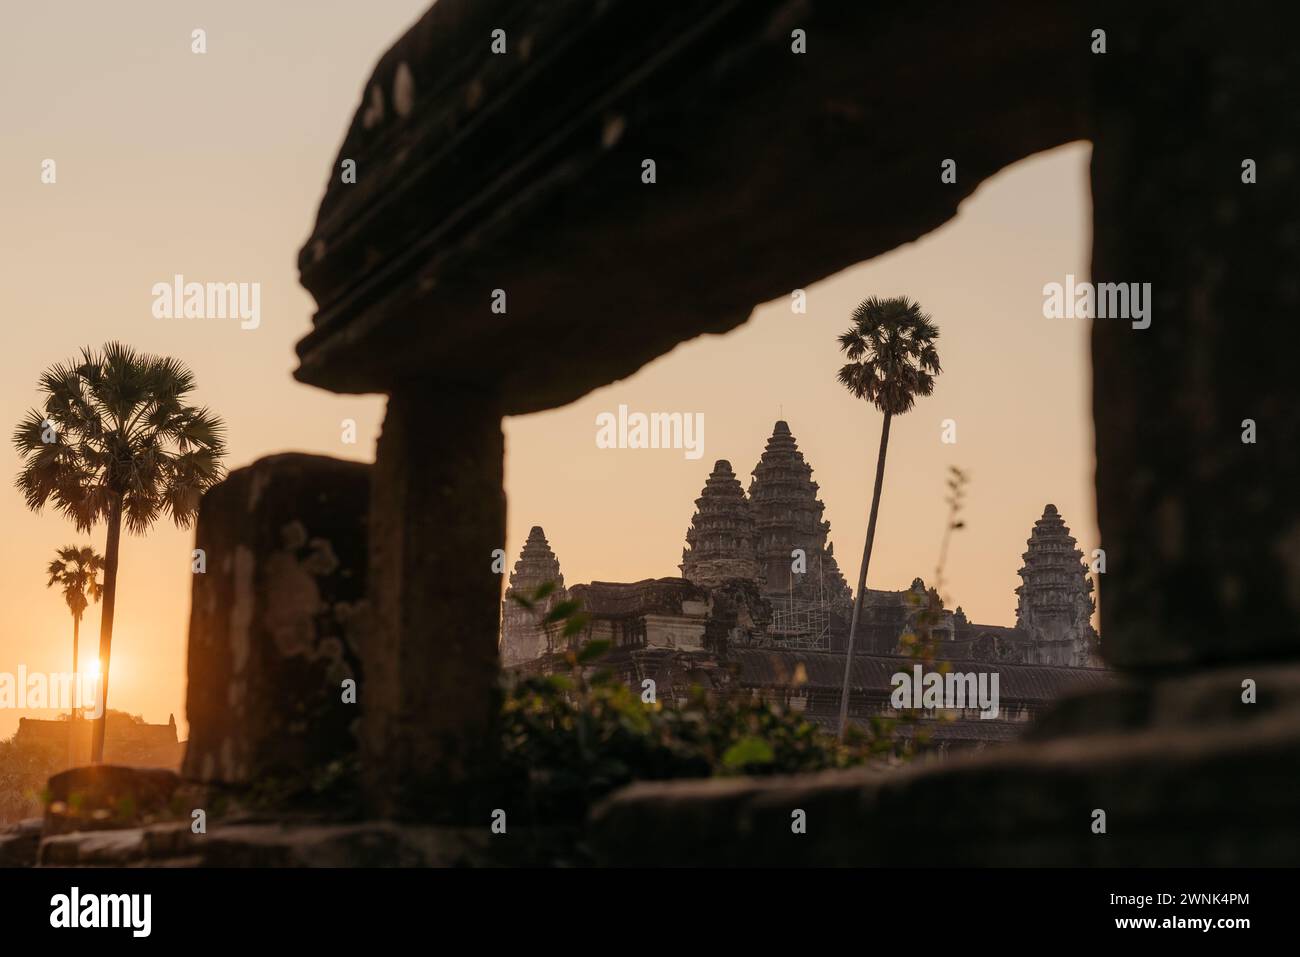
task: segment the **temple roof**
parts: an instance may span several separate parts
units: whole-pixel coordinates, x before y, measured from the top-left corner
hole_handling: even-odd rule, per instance
[[[659,578],[630,583],[603,582],[599,581],[571,586],[570,597],[581,601],[583,610],[592,615],[602,617],[614,617],[645,614],[682,614],[682,601],[706,602],[708,595],[702,588],[683,578]]]
[[[917,725],[902,722],[895,726],[896,733],[902,738],[910,738],[918,726],[928,734],[931,742],[964,742],[997,743],[1015,740],[1025,734],[1027,727],[1026,723],[1021,721],[970,719],[959,719],[955,721],[944,721],[925,719]],[[838,715],[805,711],[800,715],[826,732],[837,733],[839,725]],[[850,722],[861,725],[864,719],[857,715],[851,715]]]

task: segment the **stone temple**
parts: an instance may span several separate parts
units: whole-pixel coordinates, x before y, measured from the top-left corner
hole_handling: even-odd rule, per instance
[[[508,666],[530,671],[552,668],[559,639],[537,623],[559,600],[576,599],[590,619],[573,643],[607,639],[613,647],[611,659],[637,687],[647,677],[654,679],[661,694],[698,684],[719,693],[757,690],[780,698],[831,726],[838,699],[852,609],[852,590],[838,564],[813,473],[786,421],[777,421],[745,491],[729,460],[718,460],[704,483],[686,531],[679,576],[630,583],[594,582],[565,588],[559,564],[540,527],[533,527],[511,575],[502,610],[501,660]],[[1080,550],[1054,505],[1049,504],[1031,531],[1023,557],[1015,626],[970,623],[961,608],[942,611],[933,630],[939,658],[964,671],[998,671],[1007,705],[1005,721],[959,721],[942,732],[953,743],[980,743],[1014,735],[1016,722],[1028,719],[1075,678],[1104,677],[1097,634],[1091,624],[1093,586]],[[914,632],[929,590],[921,577],[900,591],[871,589],[855,648],[850,712],[859,718],[887,711],[891,676],[904,668],[904,636]],[[548,581],[558,586],[539,608],[529,611],[513,600]]]
[[[384,393],[388,404],[373,466],[285,453],[238,470],[203,499],[195,544],[250,558],[194,577],[189,652],[187,778],[238,789],[283,767],[314,771],[355,755],[368,831],[327,832],[332,847],[392,847],[391,821],[482,823],[480,751],[497,733],[502,578],[485,561],[506,536],[503,417],[557,408],[625,377],[693,337],[736,329],[761,304],[905,245],[955,218],[963,201],[1011,163],[1073,141],[1091,143],[1091,274],[1103,281],[1149,280],[1160,295],[1154,330],[1106,320],[1090,324],[1097,517],[1112,570],[1101,612],[1109,670],[1004,661],[1062,614],[1061,600],[1034,601],[1039,566],[1031,563],[1018,627],[972,627],[953,611],[954,669],[1000,672],[1004,707],[1042,715],[1018,743],[994,755],[918,766],[892,776],[855,771],[759,781],[644,782],[613,796],[592,820],[592,846],[603,863],[641,866],[940,865],[1295,866],[1300,855],[1300,495],[1300,386],[1291,349],[1261,349],[1242,324],[1287,330],[1296,305],[1300,48],[1274,18],[1242,16],[1234,5],[1107,4],[1108,55],[1088,51],[1097,11],[1078,3],[949,4],[902,18],[879,5],[823,2],[522,4],[497,0],[439,0],[378,59],[335,156],[315,224],[298,254],[302,283],[317,305],[294,378],[339,394]],[[774,638],[746,578],[709,588],[678,576],[644,583],[583,585],[592,628],[619,634],[618,665],[763,691],[819,717],[835,711],[844,655]],[[902,660],[869,646],[852,662],[850,714],[868,714]],[[285,525],[331,544],[340,568],[327,574]],[[483,321],[484,303],[508,275],[510,327]],[[790,15],[816,44],[816,69],[790,54]],[[966,741],[1005,738],[1009,721],[957,722]],[[359,676],[364,708],[339,711],[338,674]],[[822,823],[790,841],[790,810],[813,802]],[[647,190],[636,175],[645,157],[670,158],[664,183]],[[483,37],[499,24],[521,55],[492,56]],[[873,594],[872,617],[904,619],[908,604]],[[962,156],[957,183],[937,182],[935,157]],[[238,826],[203,838],[226,864]],[[1239,442],[1241,416],[1257,417],[1268,442]],[[1111,811],[1104,839],[1087,826],[1094,807]],[[1254,153],[1261,176],[1247,185],[1235,165]],[[345,158],[366,172],[350,185],[336,174]],[[918,82],[881,86],[879,76],[905,73]],[[916,49],[943,51],[915,72]],[[1259,687],[1258,703],[1242,701],[1243,680]]]
[[[502,621],[503,634],[510,634],[511,642],[503,647],[503,664],[509,664],[535,658],[554,649],[547,644],[545,632],[537,623],[564,597],[564,581],[558,561],[549,544],[541,527],[533,526],[514,569],[511,573],[503,604]],[[555,589],[530,611],[515,599],[519,597],[527,599],[546,583],[554,584]]]

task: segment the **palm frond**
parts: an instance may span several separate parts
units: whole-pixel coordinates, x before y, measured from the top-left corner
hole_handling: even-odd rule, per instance
[[[886,414],[903,414],[912,408],[917,397],[933,394],[935,378],[941,371],[938,353],[934,343],[940,334],[937,327],[917,303],[906,297],[886,298],[870,297],[861,301],[852,314],[852,326],[839,336],[839,345],[849,362],[839,370],[837,378],[855,397],[869,401]]]
[[[78,530],[87,531],[119,507],[127,530],[138,533],[146,531],[165,510],[181,527],[190,524],[196,512],[198,497],[225,475],[219,461],[226,451],[224,422],[208,408],[188,406],[184,400],[197,386],[192,372],[178,359],[141,353],[116,340],[97,350],[83,347],[78,358],[48,367],[37,380],[42,403],[22,416],[12,436],[22,464],[15,482],[29,508],[38,512],[48,505],[73,521]]]

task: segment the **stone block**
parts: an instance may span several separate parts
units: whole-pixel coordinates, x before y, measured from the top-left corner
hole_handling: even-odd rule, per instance
[[[1097,689],[1067,703],[1043,726],[1076,731],[1069,737],[1036,737],[981,753],[897,770],[862,770],[768,779],[730,779],[636,784],[617,793],[592,811],[591,842],[599,863],[629,866],[1295,866],[1300,863],[1300,783],[1291,771],[1300,761],[1300,707],[1295,706],[1296,667],[1253,668],[1260,690],[1259,704],[1245,704],[1227,672],[1173,677],[1149,684]],[[791,814],[804,811],[806,832],[794,833]],[[1105,833],[1094,831],[1097,809],[1105,812]]]
[[[1096,282],[1149,284],[1149,328],[1121,319],[1097,319],[1091,327],[1098,519],[1109,568],[1100,578],[1103,654],[1112,665],[1135,671],[1300,656],[1300,385],[1291,348],[1259,345],[1287,340],[1300,299],[1300,209],[1294,199],[1300,189],[1300,104],[1293,95],[1300,58],[1291,37],[1266,18],[1244,17],[1228,6],[1194,13],[1184,4],[1167,16],[1140,16],[1128,29],[1111,29],[1112,46],[1096,76],[1092,193],[1094,206],[1092,279]],[[1243,183],[1243,162],[1251,158],[1258,166],[1258,182]]]
[[[0,832],[0,867],[29,867],[35,865],[44,821],[40,818],[30,818],[11,824]]]
[[[235,471],[203,497],[195,540],[206,561],[206,573],[195,574],[189,638],[187,711],[191,730],[182,772],[187,779],[265,791],[290,797],[310,790],[319,776],[356,758],[356,727],[363,697],[358,687],[355,704],[344,701],[344,681],[362,681],[360,641],[364,630],[370,466],[303,454],[274,455]]]
[[[49,801],[46,806],[43,831],[47,835],[79,831],[127,827],[173,815],[172,800],[181,782],[176,773],[163,769],[134,768],[111,765],[94,765],[72,769],[53,775],[48,782]]]

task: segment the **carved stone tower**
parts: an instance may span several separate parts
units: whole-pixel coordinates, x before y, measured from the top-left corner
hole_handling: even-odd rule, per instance
[[[695,504],[697,509],[686,534],[687,548],[683,550],[682,575],[694,583],[706,587],[714,587],[729,579],[757,580],[760,570],[755,551],[755,527],[748,500],[728,461],[718,460]]]
[[[1032,530],[1019,574],[1024,583],[1015,590],[1018,596],[1017,628],[1033,639],[1031,663],[1071,666],[1098,664],[1098,637],[1090,622],[1094,604],[1091,594],[1093,585],[1076,543],[1054,505],[1048,504]]]
[[[557,603],[565,599],[564,581],[558,560],[552,551],[541,526],[533,526],[510,577],[503,604],[502,621],[501,658],[504,666],[534,659],[547,651],[545,634],[538,623]],[[539,587],[549,581],[555,584],[555,590],[532,610],[526,609],[513,600],[514,594],[527,598]]]
[[[848,588],[830,550],[826,546],[830,525],[823,520],[824,504],[817,498],[818,484],[811,479],[813,469],[806,463],[786,422],[778,421],[758,464],[754,467],[749,493],[758,538],[757,555],[763,572],[765,594],[786,597],[793,591],[795,599],[831,604],[848,600]],[[792,572],[792,551],[797,548],[804,549],[806,569],[802,574]]]

